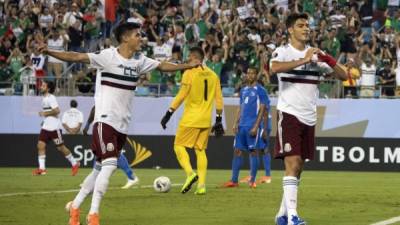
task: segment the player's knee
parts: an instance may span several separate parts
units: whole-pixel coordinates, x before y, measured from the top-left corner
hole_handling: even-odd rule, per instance
[[[46,144],[44,142],[40,141],[37,143],[37,147],[39,151],[42,150],[44,150],[46,146]]]
[[[235,149],[234,151],[234,155],[237,156],[241,156],[242,155],[242,151],[238,149]]]
[[[258,151],[256,150],[251,150],[250,153],[251,156],[257,156],[258,155]]]

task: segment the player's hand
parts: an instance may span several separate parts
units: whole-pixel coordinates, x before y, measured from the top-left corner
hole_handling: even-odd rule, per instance
[[[189,69],[199,67],[201,67],[202,70],[204,70],[203,65],[201,62],[189,62],[188,65],[189,65]]]
[[[234,134],[237,134],[238,132],[238,126],[236,124],[233,126],[233,130]]]
[[[44,117],[44,113],[45,112],[41,111],[39,112],[39,116]]]
[[[267,131],[265,130],[263,130],[262,135],[263,140],[265,140],[265,142],[268,138]]]
[[[250,131],[250,135],[254,137],[255,136],[257,135],[257,127],[253,127]]]
[[[161,125],[165,131],[166,128],[166,125],[170,119],[170,118],[172,115],[174,111],[171,108],[168,110],[167,111],[163,117],[161,121]]]
[[[46,54],[48,50],[48,48],[46,44],[44,43],[39,43],[37,47],[35,48],[41,53],[42,53]]]
[[[211,130],[212,134],[213,132],[214,134],[218,139],[218,137],[222,137],[224,134],[225,133],[224,130],[222,123],[222,117],[221,115],[217,115],[215,123]]]
[[[304,58],[306,62],[307,63],[311,62],[313,55],[318,53],[321,51],[317,48],[309,48],[306,53]]]

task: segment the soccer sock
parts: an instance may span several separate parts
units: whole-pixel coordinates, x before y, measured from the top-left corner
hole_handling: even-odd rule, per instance
[[[255,155],[251,154],[250,155],[250,173],[251,177],[250,182],[255,182],[256,177],[258,169],[259,164],[257,163],[259,162],[258,155],[254,154]]]
[[[243,158],[240,154],[240,156],[234,155],[232,162],[232,174],[231,181],[235,183],[238,183],[238,180],[240,169],[243,163]]]
[[[296,177],[290,176],[286,176],[284,177],[283,178],[283,188],[285,200],[285,202],[287,209],[288,218],[290,218],[293,216],[297,216],[297,200],[298,184],[298,180]]]
[[[75,166],[77,163],[75,159],[71,153],[65,156],[65,158],[70,162],[72,166]]]
[[[270,153],[266,153],[262,155],[264,167],[265,172],[265,176],[271,176],[271,157]]]
[[[108,158],[102,161],[102,168],[96,180],[93,193],[91,207],[89,213],[90,214],[99,213],[99,209],[102,198],[106,192],[109,182],[110,177],[117,168],[117,158]]]
[[[39,155],[38,157],[39,169],[45,170],[45,163],[46,155]]]
[[[129,180],[133,180],[134,178],[133,171],[130,166],[127,159],[124,154],[121,153],[119,158],[118,159],[118,166],[125,174],[127,176]]]
[[[287,215],[287,210],[285,202],[285,196],[283,192],[282,197],[281,203],[277,216],[279,217]]]
[[[195,149],[196,156],[197,160],[197,170],[199,178],[198,182],[198,186],[201,187],[205,185],[206,175],[207,170],[207,166],[208,162],[205,149]]]
[[[193,172],[192,165],[191,167],[190,159],[185,147],[176,145],[175,144],[174,149],[175,153],[178,161],[181,166],[185,172],[187,176],[190,176]]]
[[[100,172],[101,168],[101,163],[96,161],[95,164],[95,165],[92,171],[85,179],[82,184],[81,188],[79,192],[73,201],[72,206],[74,208],[79,208],[82,203],[89,194],[93,191],[96,180],[97,177]]]

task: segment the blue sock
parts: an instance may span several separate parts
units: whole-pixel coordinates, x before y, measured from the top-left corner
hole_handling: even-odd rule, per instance
[[[258,155],[254,155],[250,154],[250,170],[251,178],[250,182],[255,182],[256,177],[259,164],[258,166]]]
[[[128,178],[128,179],[133,180],[133,171],[130,166],[127,159],[124,154],[121,153],[119,158],[118,159],[118,167],[125,173]]]
[[[234,155],[232,162],[232,176],[231,181],[237,183],[238,183],[238,180],[240,169],[242,165],[243,161],[243,157],[242,156],[238,156]]]
[[[271,176],[271,157],[270,153],[267,153],[262,156],[263,158],[264,168],[265,172],[265,176]]]

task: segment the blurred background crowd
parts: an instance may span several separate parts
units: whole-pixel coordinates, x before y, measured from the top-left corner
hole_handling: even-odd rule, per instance
[[[295,12],[304,12],[309,15],[311,34],[310,45],[322,49],[347,66],[349,80],[342,82],[325,77],[320,84],[320,97],[325,98],[393,97],[400,96],[400,53],[400,17],[399,0],[149,0],[79,0],[69,1],[47,0],[1,0],[0,5],[0,95],[37,95],[41,79],[54,79],[57,84],[56,95],[92,95],[94,91],[95,71],[85,65],[65,63],[51,57],[45,56],[35,50],[37,43],[46,42],[50,49],[91,52],[117,45],[113,40],[112,31],[119,23],[128,21],[142,24],[144,36],[142,50],[148,57],[179,63],[187,60],[190,47],[201,46],[206,54],[205,63],[219,75],[225,96],[236,96],[241,86],[243,77],[249,66],[257,66],[260,71],[259,77],[272,96],[276,95],[278,81],[276,75],[269,72],[269,60],[274,49],[289,42],[284,22],[289,14]],[[174,96],[179,88],[182,72],[172,73],[164,73],[156,70],[140,77],[137,96]]]

